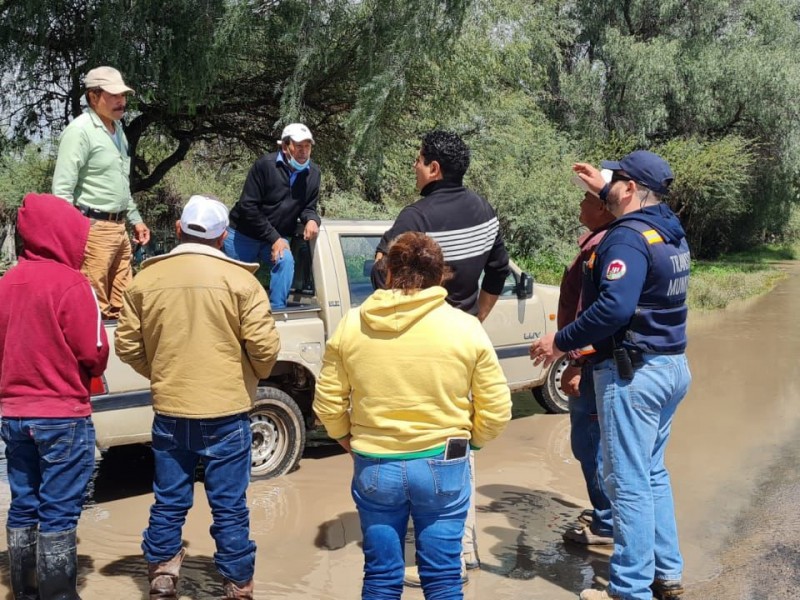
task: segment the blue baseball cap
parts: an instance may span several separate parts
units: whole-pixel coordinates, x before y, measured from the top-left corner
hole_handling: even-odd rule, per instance
[[[634,181],[660,195],[667,195],[674,176],[667,162],[661,157],[649,151],[637,150],[627,155],[618,161],[601,161],[601,168],[616,171],[622,171]]]

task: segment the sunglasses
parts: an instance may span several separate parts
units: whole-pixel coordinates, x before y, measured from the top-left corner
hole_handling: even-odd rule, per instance
[[[628,181],[633,181],[633,178],[626,175],[619,171],[614,171],[611,178],[611,182],[623,181],[627,182]]]

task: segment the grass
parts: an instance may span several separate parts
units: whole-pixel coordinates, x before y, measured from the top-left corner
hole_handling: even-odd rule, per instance
[[[745,299],[765,293],[772,289],[777,282],[786,276],[776,265],[776,261],[787,260],[796,260],[798,256],[798,247],[789,245],[765,245],[747,251],[726,255],[715,261],[693,261],[688,300],[690,308],[706,310],[724,308],[732,302]]]
[[[693,261],[689,287],[688,304],[691,309],[710,310],[724,308],[734,301],[742,300],[768,292],[780,280],[786,276],[774,263],[784,260],[797,260],[800,253],[799,246],[768,244],[743,252],[731,253],[713,261]],[[552,256],[546,255],[542,257],[526,257],[515,261],[524,270],[533,274],[538,283],[559,285],[566,264]]]
[[[559,285],[567,263],[560,260],[555,256],[551,254],[542,254],[532,257],[514,258],[514,260],[522,270],[533,275],[536,283],[552,285]]]

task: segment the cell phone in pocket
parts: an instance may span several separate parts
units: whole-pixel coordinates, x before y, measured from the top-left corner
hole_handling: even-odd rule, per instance
[[[462,458],[466,456],[469,448],[469,440],[466,438],[448,438],[446,444],[444,460],[452,460]]]

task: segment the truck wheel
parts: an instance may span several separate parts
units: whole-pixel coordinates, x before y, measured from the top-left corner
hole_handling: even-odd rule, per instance
[[[541,387],[535,388],[532,391],[535,398],[539,403],[548,413],[557,414],[568,412],[568,398],[560,387],[562,375],[569,363],[569,358],[564,356],[552,364],[546,378],[545,382]]]
[[[271,387],[258,387],[254,407],[250,412],[250,426],[252,434],[251,467],[251,478],[267,479],[283,475],[295,469],[301,459],[305,445],[306,431],[303,416],[295,401],[282,390]]]

